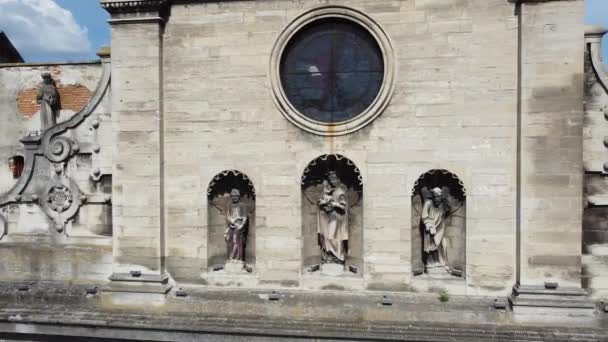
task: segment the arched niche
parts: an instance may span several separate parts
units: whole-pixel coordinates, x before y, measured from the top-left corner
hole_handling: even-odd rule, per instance
[[[411,240],[412,246],[412,270],[415,275],[421,275],[425,273],[438,274],[450,274],[464,277],[466,264],[466,191],[462,181],[454,174],[444,169],[433,169],[421,175],[415,183],[412,192],[412,215],[411,228],[412,236]],[[429,205],[433,204],[433,192],[436,188],[441,189],[443,203],[445,203],[444,230],[442,246],[445,250],[445,269],[432,261],[437,261],[437,251],[429,259],[429,253],[425,253],[425,225],[422,221],[424,201],[430,201]]]
[[[224,266],[227,260],[227,251],[226,242],[224,236],[227,226],[226,222],[225,209],[230,200],[230,194],[233,188],[239,190],[241,197],[240,201],[245,206],[248,218],[248,222],[245,228],[245,247],[244,262],[249,267],[254,266],[256,258],[255,253],[256,248],[255,241],[256,232],[255,227],[255,188],[248,176],[237,170],[226,170],[213,177],[208,187],[207,196],[208,203],[207,246],[208,267],[210,271],[219,270]]]
[[[20,179],[22,174],[25,167],[25,158],[21,155],[14,155],[7,159],[7,164],[2,164],[0,170],[0,197],[7,194],[15,185]]]
[[[327,154],[319,157],[310,162],[303,172],[301,180],[301,188],[302,238],[303,242],[302,259],[303,272],[316,272],[316,266],[321,264],[321,248],[319,244],[318,227],[318,204],[323,192],[323,181],[327,179],[328,174],[333,170],[347,190],[348,214],[348,230],[349,238],[346,245],[347,251],[344,264],[346,272],[361,275],[363,268],[363,180],[360,171],[350,159],[338,154]]]
[[[23,156],[19,155],[16,155],[10,158],[9,159],[9,168],[13,177],[15,180],[20,178],[23,172],[25,164],[25,160]]]

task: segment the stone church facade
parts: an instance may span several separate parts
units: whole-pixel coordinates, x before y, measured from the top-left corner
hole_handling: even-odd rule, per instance
[[[592,336],[603,336],[603,299],[608,298],[607,165],[605,131],[608,114],[608,77],[599,52],[604,29],[585,27],[583,0],[288,0],[224,1],[190,0],[100,0],[111,16],[111,49],[101,49],[99,62],[52,64],[0,64],[0,163],[8,162],[0,171],[0,274],[8,286],[44,293],[49,283],[83,287],[99,304],[88,311],[122,309],[151,312],[189,291],[283,293],[367,296],[389,293],[396,297],[437,293],[472,302],[488,297],[507,304],[504,313],[519,328],[516,318],[548,313],[542,324],[559,325],[560,317],[576,317]],[[292,332],[243,330],[244,333],[292,336]],[[55,89],[60,105],[56,110],[45,95]],[[54,85],[44,89],[42,75],[49,73]],[[505,319],[486,315],[469,324]],[[196,309],[185,304],[178,310],[196,316]],[[302,329],[315,338],[315,328]],[[22,301],[5,294],[11,304]],[[236,255],[226,250],[239,244]],[[389,321],[381,315],[368,320]],[[241,221],[230,221],[234,211]]]

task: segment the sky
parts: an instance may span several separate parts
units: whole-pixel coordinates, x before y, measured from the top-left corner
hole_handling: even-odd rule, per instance
[[[0,29],[5,32],[27,62],[41,62],[84,61],[97,59],[95,52],[102,46],[110,45],[110,34],[107,22],[109,16],[100,6],[98,0],[0,0]],[[585,23],[608,27],[608,0],[585,0],[586,10]],[[608,36],[603,43],[604,59],[608,63]]]
[[[593,25],[597,25],[602,26],[608,28],[608,0],[585,0],[585,20],[586,24]],[[604,59],[604,63],[608,65],[608,35],[603,38],[602,44],[602,48]]]
[[[98,0],[0,0],[0,30],[3,30],[27,62],[87,61],[97,59],[96,52],[100,46],[109,45],[110,41],[110,33],[107,21],[109,17],[106,11],[101,8]]]

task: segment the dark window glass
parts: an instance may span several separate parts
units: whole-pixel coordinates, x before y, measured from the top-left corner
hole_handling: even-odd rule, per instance
[[[327,123],[335,123],[345,121],[354,117],[361,113],[373,103],[382,85],[384,74],[384,65],[382,53],[375,39],[367,30],[347,20],[334,19],[315,22],[305,27],[293,37],[286,48],[281,61],[281,80],[283,88],[290,103],[303,114],[312,119]]]
[[[9,159],[9,167],[12,172],[14,180],[15,179],[17,179],[21,177],[24,167],[24,157],[20,156],[15,156]]]

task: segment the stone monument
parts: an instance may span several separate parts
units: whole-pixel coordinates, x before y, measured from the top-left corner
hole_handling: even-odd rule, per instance
[[[323,183],[323,189],[318,204],[318,223],[317,227],[318,239],[321,250],[322,271],[327,271],[331,268],[333,273],[343,270],[348,250],[349,229],[348,228],[349,219],[348,211],[349,207],[346,187],[337,175],[335,171],[330,171]]]
[[[444,241],[444,237],[446,230],[446,219],[450,212],[449,204],[443,195],[442,189],[436,187],[431,190],[432,196],[430,199],[426,199],[422,207],[421,220],[424,229],[423,236],[423,246],[425,269],[427,272],[431,269],[436,268],[445,268],[449,273],[449,268],[447,265],[447,258],[446,249]]]
[[[245,271],[245,250],[247,234],[247,228],[248,222],[247,211],[244,205],[240,202],[241,196],[239,189],[232,189],[230,193],[230,198],[225,208],[226,225],[227,225],[224,235],[227,251],[225,269],[227,273],[236,273]]]
[[[37,103],[40,104],[41,131],[44,131],[56,125],[56,122],[60,107],[59,96],[55,83],[52,77],[49,73],[43,73],[42,76],[43,82],[39,89],[37,97]]]
[[[421,175],[415,183],[412,195],[412,214],[411,218],[412,228],[412,271],[414,275],[431,274],[436,278],[449,279],[446,273],[453,276],[464,278],[466,270],[466,190],[463,183],[457,175],[445,169],[432,169]]]

